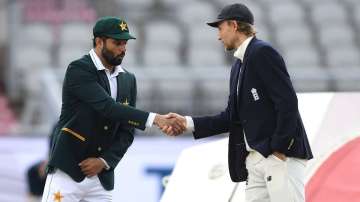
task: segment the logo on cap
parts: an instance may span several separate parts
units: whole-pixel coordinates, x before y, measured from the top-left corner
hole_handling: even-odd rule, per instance
[[[121,31],[127,30],[127,24],[122,21],[120,25],[119,24]]]

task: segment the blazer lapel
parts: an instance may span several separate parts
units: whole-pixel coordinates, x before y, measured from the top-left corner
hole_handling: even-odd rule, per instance
[[[125,73],[119,73],[119,75],[117,77],[117,97],[116,101],[126,105],[130,104],[129,90],[129,86],[126,75]]]
[[[99,70],[97,71],[100,78],[101,84],[109,94],[110,95],[111,95],[110,90],[110,86],[108,78],[105,72],[105,70],[101,70],[99,71]]]
[[[96,69],[96,72],[99,78],[99,83],[105,90],[109,95],[111,95],[110,90],[110,86],[109,81],[105,72],[105,70],[98,70],[91,58],[89,54],[85,56],[88,57],[91,62],[92,66]]]

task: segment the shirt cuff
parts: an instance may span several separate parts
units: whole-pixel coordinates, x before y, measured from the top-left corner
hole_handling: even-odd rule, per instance
[[[102,160],[105,165],[105,169],[108,170],[110,169],[110,166],[108,164],[103,158],[100,157],[98,158],[99,160],[100,158],[101,162]]]
[[[194,132],[195,128],[194,127],[194,122],[192,118],[193,117],[187,116],[185,116],[186,120],[186,127],[188,132]]]
[[[151,128],[153,125],[154,120],[156,115],[156,113],[154,113],[150,112],[147,120],[145,125],[147,129],[148,128]]]

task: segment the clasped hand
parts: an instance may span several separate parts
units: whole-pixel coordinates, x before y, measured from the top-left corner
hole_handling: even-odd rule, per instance
[[[155,117],[154,124],[158,126],[162,131],[163,132],[170,136],[176,136],[181,134],[185,132],[186,128],[186,119],[185,117],[175,113],[169,113],[165,115],[163,115],[157,114]]]

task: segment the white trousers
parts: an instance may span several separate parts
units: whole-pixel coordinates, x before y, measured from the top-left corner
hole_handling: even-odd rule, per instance
[[[255,151],[251,151],[246,160],[246,166],[249,172],[245,193],[246,202],[305,202],[304,183],[304,177],[306,164],[306,160],[288,157],[286,161],[280,159],[273,155],[271,155],[265,158],[259,153]]]
[[[85,178],[82,182],[78,183],[72,179],[69,175],[58,169],[54,173],[48,174],[45,185],[42,200],[42,202],[112,202],[112,191],[108,191],[103,188],[101,184],[97,175],[90,178]]]

